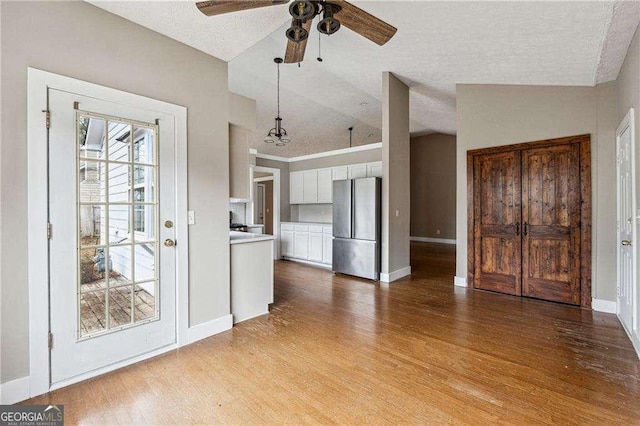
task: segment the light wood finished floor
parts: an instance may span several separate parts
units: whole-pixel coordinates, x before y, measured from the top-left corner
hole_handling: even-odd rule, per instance
[[[450,246],[417,243],[412,245],[413,277],[387,287],[290,262],[277,262],[275,303],[270,315],[241,323],[229,331],[153,359],[28,401],[40,404],[64,404],[68,424],[83,423],[103,424],[218,423],[242,424],[321,423],[360,424],[364,423],[573,424],[640,424],[640,362],[615,316],[552,303],[453,287],[454,249]]]

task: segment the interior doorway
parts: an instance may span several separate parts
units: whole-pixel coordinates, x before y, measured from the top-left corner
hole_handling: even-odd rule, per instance
[[[274,235],[274,259],[280,259],[280,201],[280,169],[258,166],[252,166],[252,170],[251,175],[253,180],[252,201],[249,205],[248,217],[252,220],[254,224],[264,224],[264,233]]]

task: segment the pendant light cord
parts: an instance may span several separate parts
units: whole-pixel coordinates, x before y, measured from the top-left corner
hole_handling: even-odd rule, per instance
[[[277,117],[280,118],[280,105],[279,107],[280,99],[280,91],[279,87],[280,77],[280,71],[279,69],[280,65],[281,64],[277,63]]]

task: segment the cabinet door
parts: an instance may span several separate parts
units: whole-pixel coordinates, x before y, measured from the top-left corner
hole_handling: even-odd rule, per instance
[[[290,204],[301,204],[304,202],[303,191],[303,176],[302,172],[294,172],[290,174]]]
[[[375,162],[367,164],[367,177],[382,177],[383,175],[382,163],[381,161],[379,162]]]
[[[320,233],[309,233],[309,260],[317,262],[323,262],[323,235]]]
[[[292,257],[303,259],[308,259],[309,255],[309,232],[297,232],[296,230],[294,237],[294,256]]]
[[[336,167],[332,168],[332,179],[335,180],[345,180],[349,178],[349,170],[348,166],[342,166],[340,167]]]
[[[330,235],[325,235],[327,234],[323,235],[323,257],[322,262],[326,264],[332,264],[332,253],[333,237]]]
[[[363,178],[367,177],[367,164],[355,164],[357,165],[352,165],[348,166],[349,174],[349,179],[352,179]]]
[[[317,178],[318,186],[318,203],[332,203],[332,187],[333,183],[332,176],[332,169],[324,169],[322,170],[318,170]]]
[[[294,231],[283,230],[281,237],[281,251],[283,256],[293,257],[294,253]]]
[[[309,170],[303,172],[303,203],[308,204],[318,203],[318,170]]]

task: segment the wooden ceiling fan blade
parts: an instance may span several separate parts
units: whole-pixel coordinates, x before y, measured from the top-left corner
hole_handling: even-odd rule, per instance
[[[303,61],[308,38],[304,40],[299,42],[288,40],[284,61],[286,63],[298,63]],[[308,19],[307,21],[303,22],[302,26],[309,34],[311,30],[312,19]],[[295,25],[296,19],[292,20],[292,25]]]
[[[344,0],[330,0],[331,3],[334,3],[342,7],[341,11],[335,14],[335,18],[344,26],[381,46],[387,43],[397,32],[396,28],[374,16],[363,10]]]
[[[211,0],[209,1],[202,1],[196,3],[197,8],[204,14],[208,16],[214,16],[239,11],[283,4],[287,3],[289,0]]]

